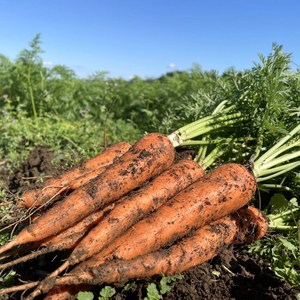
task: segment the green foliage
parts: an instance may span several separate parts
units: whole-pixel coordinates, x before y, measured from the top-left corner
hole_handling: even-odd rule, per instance
[[[291,71],[291,55],[283,52],[281,46],[274,44],[271,52],[267,58],[259,54],[260,63],[256,63],[254,67],[250,70],[245,72],[238,83],[238,87],[242,92],[237,100],[238,106],[245,114],[251,114],[249,119],[252,121],[250,129],[252,134],[255,133],[258,139],[256,149],[258,156],[262,146],[267,147],[274,142],[274,138],[286,133],[290,129],[291,123],[291,118],[289,109],[292,107],[299,107],[300,99],[296,99],[291,88],[291,83],[295,80],[299,83],[299,74]],[[296,124],[292,122],[293,126]]]
[[[162,299],[162,297],[157,288],[156,284],[154,283],[150,283],[147,287],[147,296],[143,299],[146,300],[157,300]]]
[[[43,67],[43,63],[40,54],[43,52],[40,46],[41,42],[39,33],[29,44],[30,49],[25,49],[20,52],[18,57],[14,63],[9,62],[7,59],[2,59],[0,62],[2,70],[6,70],[6,72],[0,72],[6,84],[2,87],[2,93],[8,95],[15,107],[20,107],[26,111],[30,117],[31,116],[37,117],[41,109],[44,96],[45,80],[47,77],[48,70]]]
[[[176,275],[172,276],[163,276],[161,279],[159,284],[160,288],[160,293],[163,295],[170,291],[172,289],[173,285],[173,283],[179,280],[183,280],[184,278],[184,276],[182,275]]]
[[[42,116],[50,114],[58,115],[69,120],[76,120],[82,117],[102,122],[108,114],[112,119],[121,119],[126,122],[135,124],[142,132],[157,131],[167,133],[210,113],[222,100],[227,100],[244,113],[251,122],[246,133],[260,138],[260,145],[269,135],[272,139],[279,133],[285,130],[294,123],[293,116],[299,116],[300,99],[299,94],[300,81],[299,71],[291,71],[291,55],[283,52],[282,47],[274,44],[270,55],[266,57],[259,55],[260,63],[256,63],[252,69],[239,72],[232,69],[227,71],[220,75],[215,71],[203,71],[199,66],[195,65],[187,71],[169,73],[156,79],[143,79],[136,77],[129,81],[119,78],[108,78],[106,72],[98,72],[84,79],[79,79],[73,71],[64,66],[56,65],[51,68],[44,67],[42,61],[42,53],[40,35],[36,35],[29,45],[29,49],[22,50],[14,63],[4,56],[0,56],[0,98],[3,94],[10,101],[11,109],[15,111],[22,110],[28,116]]]
[[[9,238],[9,234],[6,232],[2,232],[0,235],[0,246],[4,245],[8,240]]]
[[[146,289],[147,296],[143,299],[146,300],[159,300],[163,298],[163,295],[168,293],[172,289],[173,285],[176,281],[181,280],[184,278],[182,275],[176,275],[172,276],[163,276],[158,284],[156,284],[153,282],[148,284],[148,285]],[[114,287],[108,286],[104,286],[100,291],[99,295],[98,300],[108,300],[115,295],[116,291]],[[79,292],[77,295],[77,299],[80,300],[90,300],[94,299],[94,294],[91,292]],[[131,289],[132,285],[132,283],[127,283],[129,284],[125,285],[124,290],[127,291]]]
[[[12,285],[15,279],[16,272],[12,270],[8,270],[10,271],[4,272],[0,278],[0,289],[11,285],[11,283]]]
[[[163,276],[160,281],[159,284],[151,283],[147,286],[147,296],[143,299],[146,300],[157,300],[162,299],[164,294],[168,293],[172,289],[173,285],[173,283],[184,278],[183,275],[176,275],[172,276]]]
[[[107,300],[111,298],[116,292],[115,288],[114,288],[110,286],[104,286],[106,287],[102,288],[99,294],[98,300]]]
[[[115,288],[114,288],[110,286],[105,286],[100,290],[98,300],[107,300],[111,299],[111,297],[115,295],[116,291]],[[79,292],[76,296],[77,300],[93,300],[94,298],[94,294],[91,292],[86,291],[84,292]]]
[[[298,289],[300,288],[300,206],[296,198],[293,198],[289,200],[281,193],[276,193],[272,197],[266,210],[267,216],[268,217],[271,230],[278,230],[282,232],[282,235],[271,236],[271,235],[261,240],[254,243],[249,246],[250,252],[257,253],[270,262],[273,271],[281,278],[289,282],[294,287]]]
[[[257,253],[263,258],[270,262],[272,270],[282,279],[287,281],[295,288],[300,289],[300,254],[299,247],[298,238],[296,233],[290,233],[286,235],[281,237],[270,237],[256,242],[250,246],[250,251]]]
[[[70,121],[59,116],[49,115],[46,117],[38,117],[35,119],[29,118],[21,112],[16,116],[13,114],[8,114],[0,119],[0,160],[6,159],[11,167],[15,166],[15,162],[23,161],[28,155],[34,146],[42,144],[47,146],[58,156],[58,161],[63,158],[67,161],[73,160],[73,164],[78,160],[86,159],[93,156],[103,149],[105,143],[110,144],[120,140],[135,141],[140,132],[131,125],[121,120],[107,119],[105,125],[91,120],[81,119],[74,121]]]
[[[77,299],[78,300],[93,300],[94,298],[94,296],[92,292],[84,291],[86,292],[79,292],[76,297]]]
[[[297,224],[300,220],[300,205],[295,197],[289,200],[287,200],[283,193],[275,193],[271,198],[269,205],[269,211],[268,216],[270,228],[278,230],[297,230]],[[300,239],[299,242],[300,244]]]

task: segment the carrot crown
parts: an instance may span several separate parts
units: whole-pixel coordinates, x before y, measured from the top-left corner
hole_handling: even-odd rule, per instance
[[[193,138],[205,135],[214,132],[216,132],[222,128],[223,129],[229,126],[237,123],[243,120],[241,112],[233,112],[235,106],[233,105],[225,108],[227,101],[225,100],[218,105],[211,115],[202,118],[198,120],[184,126],[178,129],[169,135],[168,136],[172,143],[174,147],[185,145],[200,145],[207,144],[204,140],[192,140]]]
[[[199,146],[198,152],[195,159],[202,167],[203,169],[207,169],[210,166],[220,157],[226,152],[228,144],[233,141],[239,141],[231,137],[221,137],[219,133],[236,126],[240,126],[245,119],[240,111],[236,112],[236,105],[226,106],[229,102],[226,100],[220,103],[214,110],[211,115],[202,118],[184,126],[171,133],[168,137],[171,141],[174,147],[181,146]],[[213,150],[209,149],[209,145],[213,145]],[[213,135],[217,135],[217,137],[212,137]]]

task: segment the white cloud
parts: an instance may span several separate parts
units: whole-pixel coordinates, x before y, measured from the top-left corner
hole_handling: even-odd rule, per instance
[[[176,64],[172,62],[168,64],[167,67],[171,69],[175,69],[176,68]]]

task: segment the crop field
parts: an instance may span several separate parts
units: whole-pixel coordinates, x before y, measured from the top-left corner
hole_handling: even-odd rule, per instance
[[[146,300],[213,299],[291,299],[300,300],[300,69],[295,69],[292,54],[284,52],[284,46],[273,44],[268,56],[259,55],[252,68],[244,70],[229,69],[221,74],[213,70],[205,71],[197,64],[187,70],[171,72],[157,78],[109,78],[105,72],[98,72],[86,78],[79,78],[74,71],[63,65],[48,68],[43,65],[40,35],[37,35],[13,61],[0,54],[0,299],[140,299]],[[68,246],[57,240],[59,235],[74,227]],[[186,258],[188,251],[183,247],[191,241],[194,251]],[[195,244],[198,232],[208,239]],[[229,240],[229,231],[221,234],[223,229],[229,230],[232,226],[233,238]],[[93,252],[89,249],[97,243],[103,245]],[[60,290],[60,286],[67,287],[68,298]],[[109,158],[96,158],[111,150]],[[119,273],[113,278],[102,274],[114,274],[117,269]],[[182,248],[181,256],[170,257]],[[101,230],[89,238],[102,223]],[[254,219],[251,209],[260,217]],[[86,224],[76,227],[84,219]],[[251,219],[251,226],[246,224],[246,220]]]

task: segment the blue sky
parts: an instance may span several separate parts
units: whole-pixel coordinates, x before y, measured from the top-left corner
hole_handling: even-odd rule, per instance
[[[272,43],[282,44],[285,51],[293,54],[293,60],[296,67],[300,65],[300,0],[197,0],[46,0],[0,0],[0,53],[14,60],[22,49],[27,48],[29,43],[37,33],[41,33],[42,47],[45,51],[42,57],[46,64],[63,64],[74,70],[80,76],[92,75],[95,71],[108,71],[110,76],[128,79],[135,75],[145,78],[153,78],[172,70],[189,70],[194,64],[198,64],[205,70],[215,69],[221,72],[232,66],[240,70],[253,67],[253,62],[258,62],[258,52],[266,55],[271,51]]]

